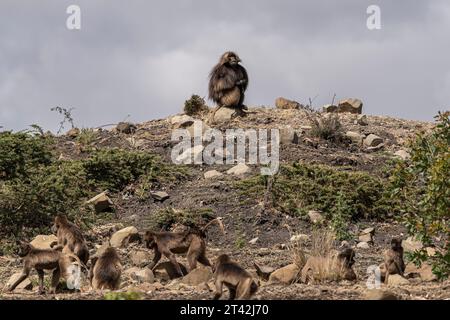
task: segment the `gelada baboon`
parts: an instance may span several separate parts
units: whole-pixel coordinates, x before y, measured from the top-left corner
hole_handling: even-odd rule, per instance
[[[65,215],[59,215],[55,216],[54,223],[52,230],[56,234],[58,239],[58,246],[63,246],[63,252],[66,253],[70,252],[78,256],[81,261],[85,264],[89,261],[89,251],[84,238],[80,229],[78,226],[70,222]]]
[[[248,300],[258,290],[258,286],[249,272],[248,272],[236,263],[231,261],[228,255],[224,254],[218,257],[213,267],[215,283],[215,293],[213,299],[216,300],[222,296],[223,286],[224,284],[229,290],[229,300],[239,299],[240,300]]]
[[[241,60],[237,54],[233,52],[226,52],[221,57],[219,62],[212,70],[210,74],[209,91],[209,98],[218,104],[219,108],[224,107],[238,108],[240,109],[244,108],[243,102],[245,96],[244,94],[247,88],[249,79],[246,69],[240,64]]]
[[[8,289],[8,291],[12,291],[22,282],[28,277],[32,269],[36,269],[39,279],[39,293],[44,294],[44,270],[53,270],[50,293],[55,293],[61,276],[67,281],[71,275],[69,271],[72,263],[82,264],[78,257],[72,254],[68,254],[64,253],[59,250],[49,249],[38,249],[26,242],[20,242],[19,251],[18,255],[23,259],[23,270],[21,275]]]
[[[154,258],[148,267],[153,270],[161,258],[162,254],[168,258],[176,270],[179,276],[184,276],[180,266],[176,261],[175,254],[182,254],[187,252],[187,259],[189,268],[189,272],[196,268],[197,264],[197,261],[206,266],[211,266],[210,262],[205,255],[206,247],[205,239],[206,237],[205,231],[213,222],[217,222],[224,233],[223,225],[220,218],[216,218],[208,223],[204,228],[200,230],[190,229],[184,232],[176,232],[160,231],[162,232],[147,231],[144,236],[144,240],[148,249],[154,249]]]
[[[120,279],[122,271],[122,265],[118,254],[115,248],[108,246],[101,252],[97,255],[94,255],[91,259],[91,266],[89,272],[89,278],[93,289],[98,290],[108,289],[111,290],[118,290],[120,283]]]
[[[385,283],[388,283],[388,279],[389,275],[397,274],[403,276],[404,274],[405,266],[403,258],[403,253],[402,240],[395,238],[391,240],[391,245],[390,249],[386,250],[384,253],[384,257],[385,279]]]
[[[336,254],[331,254],[325,257],[317,257],[315,256],[309,257],[301,272],[301,282],[306,283],[316,280],[338,280],[342,279],[352,281],[358,279],[352,268],[355,262],[355,253],[353,249],[349,248],[345,248]]]

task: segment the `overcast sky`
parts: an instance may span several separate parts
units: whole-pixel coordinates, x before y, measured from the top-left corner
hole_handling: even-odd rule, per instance
[[[431,120],[438,111],[450,108],[450,0],[419,1],[399,0],[372,1],[360,0],[279,1],[253,0],[180,0],[176,1],[120,0],[0,0],[0,126],[18,131],[34,123],[55,131],[60,117],[49,109],[56,106],[72,108],[75,122],[79,127],[91,127],[125,120],[141,122],[180,112],[186,99],[193,93],[206,97],[209,71],[224,51],[233,50],[239,54],[249,72],[250,80],[246,105],[273,105],[278,95],[304,102],[315,97],[314,106],[318,107],[331,102],[334,92],[339,98],[356,97],[364,101],[366,114],[387,115],[410,119]],[[374,3],[381,7],[382,30],[369,31],[366,26],[367,7]],[[66,29],[66,9],[71,3],[81,7],[81,30],[75,31]]]

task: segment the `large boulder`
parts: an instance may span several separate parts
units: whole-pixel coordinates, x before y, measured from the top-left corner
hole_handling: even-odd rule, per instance
[[[169,194],[163,191],[159,191],[155,192],[151,192],[151,197],[157,201],[163,202],[169,198]]]
[[[32,290],[33,286],[31,281],[29,277],[28,277],[18,285],[15,289],[16,290]],[[23,273],[19,272],[12,275],[5,285],[4,290],[6,290],[16,281],[17,281],[22,274]]]
[[[160,271],[160,270],[164,271],[170,280],[182,277],[177,273],[177,272],[173,264],[169,261],[165,261],[160,263],[154,268],[154,271]],[[184,265],[178,262],[179,265],[184,276],[188,274],[187,269]]]
[[[374,134],[369,134],[364,140],[364,144],[368,147],[377,147],[383,144],[384,142],[384,140],[380,137]]]
[[[243,115],[245,113],[241,110],[239,109],[224,107],[222,107],[217,110],[212,110],[214,116],[213,121],[213,122],[218,123],[226,122]]]
[[[173,116],[173,117],[169,119],[170,123],[176,128],[186,128],[190,126],[194,123],[194,118],[191,117],[187,115],[176,115],[178,116]]]
[[[337,112],[338,108],[338,106],[329,104],[324,106],[323,107],[323,112],[328,113],[333,113]]]
[[[300,270],[298,266],[295,264],[290,264],[277,270],[270,274],[269,281],[269,282],[273,283],[277,283],[277,282],[285,284],[291,284],[295,282],[299,277]]]
[[[227,174],[232,175],[239,176],[244,175],[251,172],[251,168],[246,165],[242,163],[233,167],[227,171]]]
[[[139,239],[139,234],[137,228],[131,226],[122,229],[114,233],[111,237],[110,242],[111,246],[118,248],[125,246],[129,243],[135,241]]]
[[[51,246],[57,244],[58,242],[58,238],[54,235],[37,235],[30,243],[31,245],[38,249],[51,249]]]
[[[276,108],[281,109],[298,109],[302,108],[302,105],[299,103],[295,101],[291,100],[281,97],[280,97],[276,99],[275,104]]]
[[[356,132],[348,131],[347,133],[346,131],[345,137],[349,139],[354,143],[361,145],[363,141],[364,137],[365,136],[361,134]]]
[[[213,274],[210,268],[201,266],[203,267],[198,267],[190,272],[185,276],[181,279],[181,283],[191,286],[197,286],[203,283],[207,283],[213,276]]]
[[[86,204],[91,205],[92,205],[97,213],[100,213],[106,211],[110,211],[113,207],[113,203],[107,195],[106,192],[103,192],[87,201]]]
[[[437,277],[432,271],[432,266],[426,263],[423,263],[421,267],[417,267],[414,263],[410,262],[406,266],[404,273],[410,277],[415,277],[416,275],[419,276],[422,281],[427,282],[437,281]]]
[[[391,291],[378,289],[372,289],[374,290],[370,290],[366,291],[363,297],[364,300],[399,300],[397,296],[393,293]]]
[[[362,101],[358,99],[347,99],[339,102],[338,109],[337,111],[340,113],[346,113],[361,114],[363,105]]]
[[[137,267],[133,267],[124,271],[124,275],[128,276],[132,279],[140,283],[153,283],[155,279],[153,272],[149,268],[145,268],[141,269]]]
[[[150,262],[152,258],[152,256],[148,251],[140,250],[135,250],[137,249],[130,251],[129,257],[133,265],[140,267],[142,267]]]
[[[211,170],[204,173],[204,178],[207,179],[212,179],[217,178],[222,176],[224,175],[220,172],[216,170]]]
[[[392,275],[389,275],[388,280],[388,286],[399,286],[406,285],[410,284],[409,280],[405,278],[400,275],[396,274]]]

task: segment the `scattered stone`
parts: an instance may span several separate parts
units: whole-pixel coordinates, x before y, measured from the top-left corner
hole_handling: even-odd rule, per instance
[[[187,115],[177,115],[179,116],[174,116],[171,118],[170,119],[170,123],[176,127],[177,128],[186,128],[190,126],[194,123],[194,118],[191,117]]]
[[[255,245],[258,241],[260,239],[257,237],[255,238],[254,238],[249,241],[249,244]]]
[[[109,197],[107,196],[106,192],[103,192],[87,201],[86,204],[91,205],[93,205],[96,212],[99,213],[107,211],[111,211],[113,208],[113,203]]]
[[[358,144],[362,144],[364,137],[362,134],[355,132],[349,131],[344,135],[353,142]]]
[[[357,244],[357,248],[364,249],[369,249],[370,247],[369,243],[367,242],[360,242]]]
[[[279,282],[285,284],[291,284],[297,280],[299,276],[300,271],[299,267],[295,264],[291,264],[276,270],[272,273],[271,274],[269,278],[269,282],[274,283]]]
[[[54,235],[39,235],[35,237],[30,243],[32,246],[38,249],[51,249],[51,245],[57,244],[58,242],[58,238]]]
[[[168,276],[170,280],[177,279],[175,278],[180,278],[181,276],[177,274],[177,272],[173,264],[169,261],[165,261],[158,264],[154,269],[155,271],[160,270],[164,270],[165,272]],[[180,267],[183,274],[186,275],[188,274],[187,268],[182,264],[180,263],[178,263]]]
[[[32,290],[33,286],[31,281],[29,277],[27,278],[17,286],[15,290]],[[4,290],[7,290],[11,285],[17,281],[22,274],[23,273],[19,272],[12,275],[5,285]]]
[[[280,132],[280,143],[283,144],[292,144],[290,143],[298,144],[299,142],[299,136],[297,132],[290,126],[286,126],[286,127],[280,129],[279,134]]]
[[[364,144],[369,147],[377,147],[385,142],[384,141],[384,140],[378,136],[374,134],[369,134],[364,140]]]
[[[193,122],[193,124],[188,127],[187,128],[188,131],[191,137],[195,137],[197,135],[203,135],[206,131],[212,129],[202,121],[197,120]],[[197,132],[195,131],[196,127],[201,128],[201,132]]]
[[[370,234],[374,235],[375,231],[375,228],[374,227],[371,227],[367,228],[363,230],[362,230],[361,234]]]
[[[346,113],[361,114],[363,105],[362,101],[358,99],[349,99],[339,102],[338,109],[337,111],[340,113]]]
[[[406,285],[410,284],[409,280],[405,278],[400,275],[394,274],[396,275],[389,275],[388,280],[388,286],[397,286]]]
[[[149,268],[145,268],[141,269],[137,267],[133,267],[124,271],[124,274],[129,276],[132,279],[139,282],[140,283],[152,283],[156,280],[153,273]]]
[[[370,123],[368,123],[368,119],[366,115],[359,115],[355,121],[354,123],[358,125],[365,126],[366,126]]]
[[[166,192],[160,191],[156,192],[151,192],[151,197],[157,201],[163,202],[169,198],[169,196]]]
[[[378,289],[374,289],[372,290],[368,290],[364,295],[364,300],[399,300],[397,296],[393,293],[391,291]]]
[[[323,107],[323,112],[328,113],[333,113],[337,112],[338,108],[338,106],[329,104],[328,104],[324,106]]]
[[[216,170],[211,170],[204,173],[204,178],[207,179],[211,179],[223,176],[224,175],[220,172]]]
[[[217,123],[223,122],[226,122],[231,120],[236,117],[241,116],[244,114],[242,110],[238,109],[231,108],[225,107],[223,107],[219,109],[212,110],[213,114],[215,112],[213,121]]]
[[[203,149],[204,149],[203,145],[198,145],[191,148],[190,148],[186,150],[176,158],[176,162],[179,163],[190,164],[194,162],[195,163],[202,163],[203,159]]]
[[[125,246],[129,243],[135,241],[139,238],[138,230],[134,226],[130,226],[122,229],[114,233],[111,238],[110,241],[111,246],[118,248]]]
[[[362,234],[361,236],[360,234],[358,241],[359,239],[359,243],[360,242],[372,243],[373,242],[372,235],[370,234]]]
[[[246,165],[242,163],[235,166],[227,171],[227,174],[231,175],[232,174],[236,176],[244,175],[251,172],[251,168]]]
[[[412,237],[408,237],[407,239],[402,241],[402,245],[404,249],[405,252],[413,252],[421,250],[423,247],[423,245],[421,241],[419,240],[417,240]]]
[[[407,159],[408,161],[411,157],[410,153],[405,150],[401,149],[403,150],[400,150],[394,153],[394,157],[395,155],[396,157],[406,161]]]
[[[284,97],[280,97],[276,99],[275,104],[276,108],[281,109],[292,109],[296,110],[302,108],[303,106],[299,103],[295,101],[283,98]]]
[[[417,276],[419,276],[422,281],[427,282],[437,281],[437,277],[432,271],[432,266],[426,263],[422,263],[422,265],[419,269],[415,264],[411,262],[406,265],[406,267],[404,273],[408,275],[408,277],[413,278]]]
[[[263,266],[259,265],[255,262],[254,261],[254,266],[256,270],[257,275],[263,280],[266,281],[268,281],[270,276],[275,270],[274,268],[267,266]]]
[[[201,266],[203,267],[198,267],[190,272],[185,276],[181,279],[181,283],[191,286],[198,286],[203,283],[207,283],[213,276],[213,274],[210,268]]]
[[[73,128],[69,130],[66,134],[68,137],[72,138],[76,138],[80,133],[80,129],[76,128]]]
[[[150,253],[146,251],[140,250],[132,250],[129,255],[129,257],[133,265],[140,267],[142,267],[146,265],[150,260],[151,262],[152,257]]]
[[[305,234],[296,234],[298,235],[293,235],[290,239],[291,242],[303,242],[308,240],[309,238],[309,236]]]
[[[366,150],[370,152],[375,152],[380,150],[384,148],[385,146],[385,144],[383,143],[380,144],[374,147],[368,147]]]
[[[318,224],[323,223],[325,219],[324,218],[321,213],[321,212],[313,210],[311,210],[308,212],[308,216],[313,224]]]
[[[116,129],[118,132],[126,134],[131,134],[135,132],[137,128],[134,124],[126,122],[121,122],[117,124]]]

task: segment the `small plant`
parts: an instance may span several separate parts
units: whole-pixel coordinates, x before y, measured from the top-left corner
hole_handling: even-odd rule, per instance
[[[154,213],[146,222],[149,228],[155,230],[163,229],[167,230],[173,225],[178,224],[193,228],[200,228],[208,222],[216,217],[213,213],[211,209],[194,209],[180,210],[172,208],[167,208]]]
[[[243,249],[246,245],[246,241],[244,236],[242,235],[244,234],[238,234],[240,235],[236,238],[235,243],[236,250],[237,249]]]
[[[343,141],[343,128],[338,116],[334,114],[328,114],[325,116],[317,113],[309,117],[311,124],[312,129],[311,130],[311,136],[315,137],[332,142],[338,143]]]
[[[138,292],[129,291],[127,292],[109,292],[104,295],[104,299],[107,300],[142,300],[142,294]]]
[[[92,129],[88,128],[85,128],[81,129],[80,133],[76,138],[77,142],[81,144],[82,146],[87,147],[91,147],[97,137],[97,132],[96,132]]]
[[[57,106],[58,107],[51,108],[50,110],[58,113],[63,116],[63,120],[60,122],[58,132],[57,130],[57,134],[60,134],[64,128],[65,124],[68,123],[71,125],[71,128],[74,128],[74,121],[71,113],[74,109],[75,108],[70,108],[68,109]]]
[[[185,101],[184,110],[185,114],[190,116],[197,115],[207,110],[208,110],[208,108],[205,103],[204,99],[197,95],[192,95],[192,96],[189,100]]]

